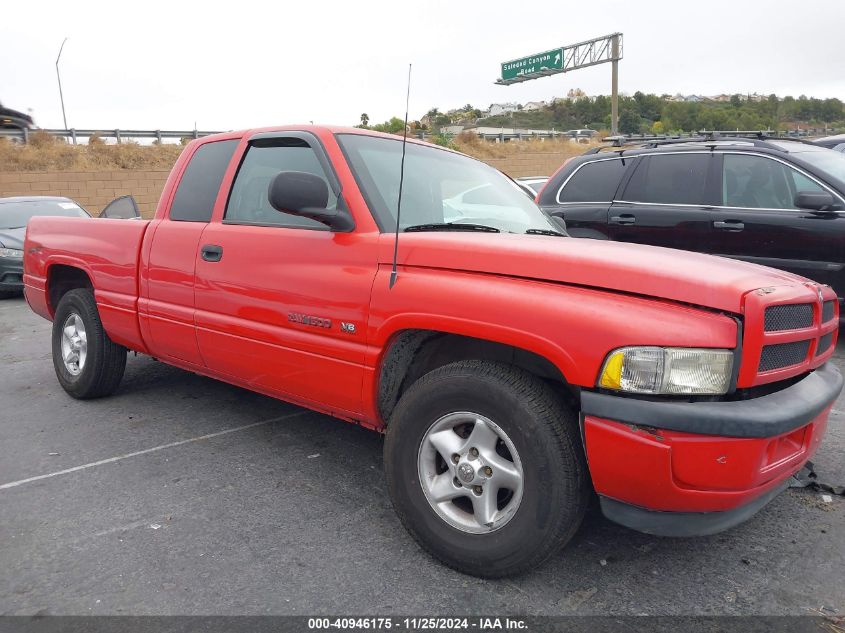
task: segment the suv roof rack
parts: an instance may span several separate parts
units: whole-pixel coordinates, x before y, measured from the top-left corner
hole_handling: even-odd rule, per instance
[[[612,143],[610,145],[591,149],[584,154],[596,154],[603,150],[614,151],[623,151],[636,148],[653,149],[664,145],[685,144],[704,144],[714,147],[718,144],[741,143],[780,151],[784,151],[783,147],[776,145],[770,141],[790,141],[803,144],[814,145],[811,141],[804,139],[788,136],[781,136],[774,130],[755,130],[711,131],[703,130],[694,135],[687,136],[655,135],[651,137],[646,136],[630,139],[622,135],[606,137],[603,141]]]

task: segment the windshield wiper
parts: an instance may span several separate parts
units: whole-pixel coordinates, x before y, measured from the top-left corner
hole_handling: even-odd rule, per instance
[[[563,233],[549,229],[537,229],[533,228],[525,231],[526,234],[537,235],[547,235],[552,236],[567,237],[567,235]]]
[[[433,223],[429,224],[413,225],[405,228],[404,232],[444,231],[459,231],[482,232],[499,233],[500,229],[493,227],[484,225],[467,223]]]
[[[0,227],[0,230],[13,230],[17,229],[26,228],[25,224],[24,226],[18,226],[4,227]]]

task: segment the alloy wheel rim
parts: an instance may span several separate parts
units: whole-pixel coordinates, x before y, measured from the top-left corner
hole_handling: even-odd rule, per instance
[[[63,325],[62,331],[61,350],[63,362],[65,367],[70,374],[76,376],[80,374],[84,367],[87,356],[87,336],[84,324],[80,316],[77,313],[73,313],[68,316]]]
[[[504,431],[488,417],[472,412],[455,412],[442,417],[432,424],[424,436],[418,452],[418,477],[427,501],[440,518],[456,529],[473,534],[489,533],[504,527],[516,514],[522,499],[524,487],[524,474],[521,461],[513,443]]]

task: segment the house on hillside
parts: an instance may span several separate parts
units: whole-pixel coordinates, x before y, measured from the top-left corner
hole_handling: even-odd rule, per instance
[[[532,101],[527,103],[522,107],[523,111],[536,111],[544,109],[546,106],[546,101]]]
[[[489,116],[495,116],[508,113],[514,112],[518,110],[519,108],[518,104],[514,103],[505,103],[497,104],[495,103],[490,105],[489,112]]]

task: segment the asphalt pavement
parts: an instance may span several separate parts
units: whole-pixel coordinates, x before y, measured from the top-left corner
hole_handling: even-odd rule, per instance
[[[593,509],[573,542],[542,568],[519,578],[491,581],[466,576],[442,566],[419,549],[393,513],[382,473],[382,437],[362,428],[168,366],[143,356],[130,356],[124,381],[115,396],[95,401],[73,401],[57,384],[50,357],[50,323],[31,313],[22,299],[0,301],[0,357],[4,366],[0,386],[0,614],[228,614],[285,614],[758,615],[828,615],[845,613],[845,499],[836,496],[827,504],[819,493],[793,489],[782,494],[749,522],[720,535],[691,539],[663,539],[637,533],[610,523]],[[815,464],[822,481],[845,484],[845,400],[840,395]],[[839,349],[835,363],[845,365],[845,350]]]

